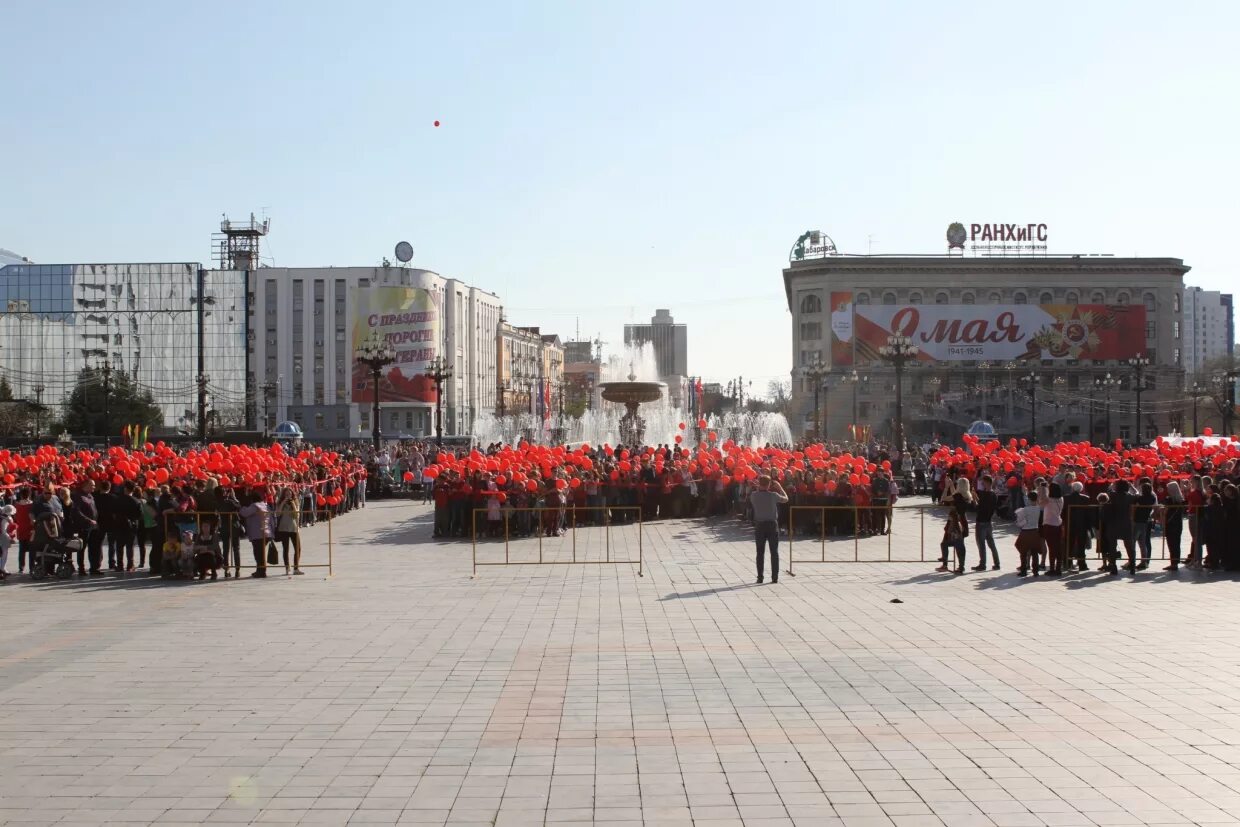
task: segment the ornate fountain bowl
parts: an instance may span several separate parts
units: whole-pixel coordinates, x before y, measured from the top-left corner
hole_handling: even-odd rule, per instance
[[[601,395],[604,400],[629,405],[658,401],[664,395],[666,384],[659,382],[629,381],[604,382],[599,385]]]

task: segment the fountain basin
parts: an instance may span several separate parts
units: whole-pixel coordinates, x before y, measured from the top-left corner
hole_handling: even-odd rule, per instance
[[[630,381],[602,382],[599,386],[601,397],[605,400],[627,405],[653,402],[663,398],[667,386],[660,382]]]

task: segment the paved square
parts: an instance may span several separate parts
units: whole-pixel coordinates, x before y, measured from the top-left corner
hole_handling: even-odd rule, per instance
[[[336,576],[169,584],[137,577],[36,584],[12,578],[0,591],[0,824],[146,824],[261,823],[517,825],[1130,825],[1240,824],[1240,583],[1226,576],[1186,572],[1115,578],[1092,574],[1052,581],[1015,578],[1010,538],[1000,538],[1005,571],[955,576],[930,573],[932,563],[800,563],[819,554],[817,542],[796,541],[796,576],[754,587],[752,544],[738,523],[666,522],[642,527],[643,577],[634,565],[486,567],[471,580],[471,545],[430,541],[427,507],[382,501],[334,523]],[[547,541],[543,553],[552,560],[632,555],[638,532],[632,525]],[[920,556],[918,517],[902,512],[892,546],[896,558]],[[862,559],[885,558],[886,537],[859,543]],[[510,559],[538,559],[535,540],[510,544]],[[479,543],[480,560],[503,560],[502,539]],[[832,541],[829,556],[852,560],[852,543]],[[323,527],[306,533],[306,547],[322,549]],[[927,520],[927,547],[941,528]]]

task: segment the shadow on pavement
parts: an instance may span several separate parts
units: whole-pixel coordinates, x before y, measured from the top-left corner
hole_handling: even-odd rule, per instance
[[[671,593],[659,599],[659,602],[700,597],[731,591],[755,588],[758,584],[750,583],[744,583],[683,593]]]

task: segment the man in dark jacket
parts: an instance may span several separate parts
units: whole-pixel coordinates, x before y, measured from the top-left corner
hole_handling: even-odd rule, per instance
[[[997,496],[994,490],[993,478],[985,474],[981,479],[976,491],[977,497],[975,524],[975,539],[979,554],[979,564],[972,569],[976,571],[986,571],[986,552],[988,544],[992,556],[993,570],[998,570],[1000,566],[999,556],[993,535],[993,519],[997,506]]]
[[[1097,524],[1097,510],[1087,495],[1083,493],[1083,484],[1079,481],[1074,481],[1069,486],[1070,492],[1065,499],[1065,522],[1067,529],[1068,555],[1071,560],[1075,560],[1080,571],[1087,571],[1086,551],[1089,539]]]
[[[1134,500],[1129,482],[1122,480],[1115,480],[1111,485],[1109,495],[1109,503],[1102,516],[1102,530],[1109,539],[1109,546],[1118,552],[1118,545],[1122,543],[1129,561],[1127,568],[1132,574],[1136,572],[1135,549],[1133,539],[1133,531],[1132,508]],[[1117,573],[1115,559],[1113,556],[1106,568],[1113,574]]]
[[[83,577],[87,573],[84,564],[83,555],[89,554],[90,575],[102,575],[102,551],[103,533],[99,524],[99,516],[94,496],[94,481],[87,479],[82,481],[77,491],[73,496],[69,518],[70,531],[79,535],[84,541],[85,550],[78,551],[77,556],[78,575]]]

